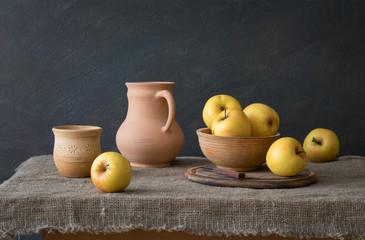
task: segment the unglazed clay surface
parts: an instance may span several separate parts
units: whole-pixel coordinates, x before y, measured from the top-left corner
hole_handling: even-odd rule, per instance
[[[128,159],[132,166],[141,167],[164,167],[169,166],[171,161],[175,159],[181,151],[184,145],[185,141],[184,135],[179,125],[175,120],[175,104],[172,91],[174,84],[173,82],[137,82],[133,83],[126,83],[128,90],[127,94],[128,100],[128,110],[126,118],[117,132],[116,141],[118,148],[122,155]]]
[[[279,132],[274,135],[265,137],[229,137],[212,135],[210,129],[206,128],[201,128],[196,131],[198,136],[200,148],[206,157],[219,168],[237,171],[254,171],[266,161],[266,154],[272,143],[281,137]]]
[[[54,152],[53,150],[54,161],[57,168],[61,175],[65,177],[86,177],[90,176],[90,170],[93,160],[101,153],[100,138],[102,128],[94,126],[69,125],[67,126],[59,126],[52,129],[55,137]]]

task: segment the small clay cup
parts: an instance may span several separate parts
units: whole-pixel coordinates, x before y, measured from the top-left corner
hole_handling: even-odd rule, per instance
[[[101,154],[100,137],[102,130],[103,129],[97,126],[73,125],[67,125],[54,127],[52,129],[55,139],[53,155],[54,161],[57,168],[61,175],[65,177],[75,178],[88,177],[90,176],[91,165],[96,157]]]

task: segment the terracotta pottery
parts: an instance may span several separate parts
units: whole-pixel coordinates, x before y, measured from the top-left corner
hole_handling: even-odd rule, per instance
[[[121,154],[130,161],[131,165],[137,167],[164,167],[169,166],[171,161],[175,159],[181,151],[184,145],[185,141],[184,135],[179,125],[175,120],[175,104],[173,96],[173,90],[174,82],[127,82],[128,111],[126,117],[117,132],[116,139],[116,144]]]
[[[216,165],[218,168],[232,170],[241,172],[242,171],[253,171],[266,162],[266,154],[272,143],[280,138],[280,132],[272,136],[264,137],[232,137],[211,135],[211,129],[205,128],[201,128],[196,131],[198,136],[199,144],[202,151],[206,158]]]
[[[95,126],[73,125],[67,125],[63,126],[59,126],[52,128],[55,139],[53,155],[54,161],[57,168],[61,175],[65,177],[89,177],[92,163],[97,156],[101,154],[100,137],[102,130],[102,128]]]

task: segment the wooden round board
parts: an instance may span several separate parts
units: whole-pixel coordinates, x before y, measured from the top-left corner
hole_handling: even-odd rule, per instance
[[[262,165],[261,167],[254,171],[250,172],[245,172],[245,178],[239,179],[234,178],[212,172],[209,168],[213,168],[216,166],[202,166],[194,167],[189,169],[185,172],[185,176],[188,180],[206,185],[226,187],[238,187],[247,188],[268,189],[291,188],[301,187],[317,182],[317,175],[315,172],[306,169],[297,175],[292,177],[281,177],[274,174],[270,171],[266,165]]]

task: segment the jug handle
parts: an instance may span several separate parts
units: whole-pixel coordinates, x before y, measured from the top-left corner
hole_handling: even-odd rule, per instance
[[[156,93],[156,95],[157,98],[165,98],[168,104],[168,116],[166,124],[160,129],[164,132],[165,132],[170,129],[175,117],[175,104],[173,96],[170,91],[166,90],[162,90]]]

